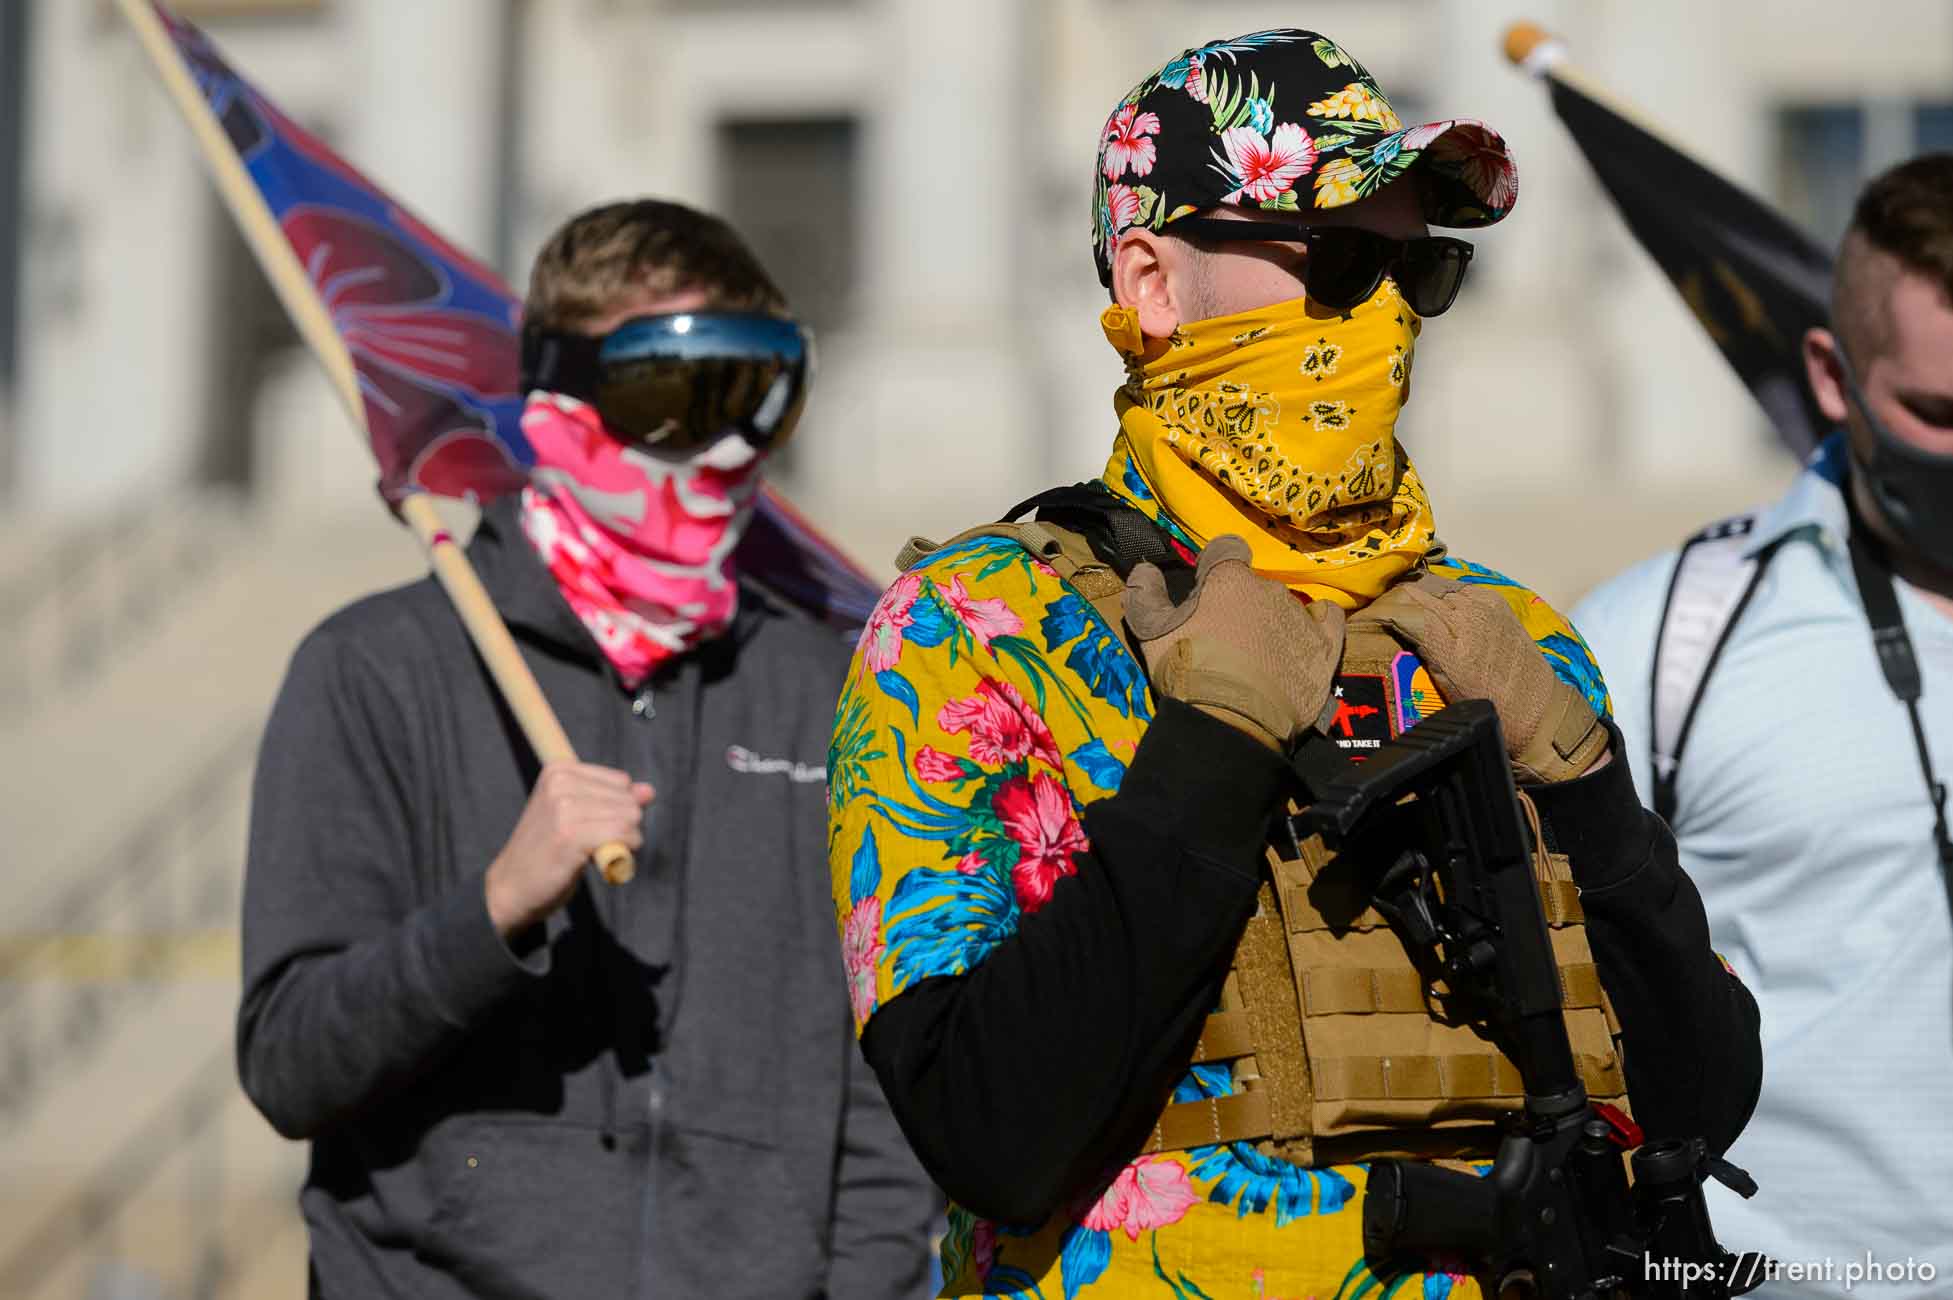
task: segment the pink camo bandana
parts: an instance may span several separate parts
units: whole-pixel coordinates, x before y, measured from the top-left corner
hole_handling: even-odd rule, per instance
[[[532,485],[521,496],[521,525],[565,597],[627,686],[634,688],[665,662],[726,631],[736,611],[738,595],[733,553],[757,500],[761,462],[759,454],[734,434],[684,459],[661,458],[611,438],[595,408],[559,395],[537,392],[528,401],[520,423],[537,457]]]

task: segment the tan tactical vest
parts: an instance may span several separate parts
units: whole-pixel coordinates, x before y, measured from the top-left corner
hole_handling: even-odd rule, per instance
[[[1232,959],[1218,1012],[1210,1016],[1190,1061],[1230,1063],[1236,1087],[1231,1096],[1167,1105],[1146,1149],[1158,1152],[1246,1140],[1299,1165],[1322,1166],[1386,1157],[1491,1158],[1498,1142],[1497,1120],[1524,1104],[1518,1069],[1480,1030],[1452,1013],[1443,983],[1419,972],[1401,939],[1367,902],[1370,872],[1347,869],[1313,836],[1286,849],[1271,846],[1256,908]],[[1565,1018],[1579,1073],[1592,1100],[1627,1109],[1626,1088],[1616,1042],[1618,1027],[1597,975],[1568,861],[1540,849],[1533,863],[1564,994]],[[1330,732],[1347,748],[1379,745],[1439,704],[1426,677],[1405,678],[1404,648],[1379,629],[1354,629],[1349,636],[1337,690],[1348,693]],[[1046,561],[1116,628],[1122,627],[1124,581],[1093,555],[1082,537],[1044,523],[984,525],[951,540],[990,535],[1009,537]],[[897,559],[904,570],[937,547],[914,538]],[[1522,792],[1521,802],[1539,840],[1536,810]]]

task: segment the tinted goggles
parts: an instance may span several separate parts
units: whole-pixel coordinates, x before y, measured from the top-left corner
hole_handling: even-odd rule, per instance
[[[1315,227],[1291,223],[1189,216],[1170,222],[1164,232],[1211,243],[1277,243],[1302,245],[1307,253],[1300,272],[1308,297],[1334,310],[1349,311],[1374,295],[1386,274],[1394,280],[1408,305],[1421,317],[1437,316],[1453,305],[1473,255],[1473,246],[1464,240],[1436,235],[1400,241],[1366,230],[1349,227]]]
[[[707,445],[731,431],[762,450],[785,442],[799,419],[812,362],[812,335],[795,322],[767,314],[695,312],[632,318],[601,337],[526,327],[522,355],[524,391],[546,390],[576,398],[595,407],[615,436],[646,447],[683,451]]]

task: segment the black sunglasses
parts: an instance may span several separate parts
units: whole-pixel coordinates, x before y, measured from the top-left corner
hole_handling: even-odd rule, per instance
[[[1316,227],[1295,223],[1188,216],[1169,223],[1164,232],[1213,243],[1282,243],[1303,245],[1307,254],[1301,273],[1307,296],[1332,309],[1347,311],[1370,299],[1387,274],[1395,281],[1407,304],[1422,318],[1440,315],[1454,303],[1474,253],[1472,243],[1440,235],[1399,240],[1354,227]]]
[[[812,335],[796,322],[765,314],[700,312],[638,317],[599,337],[530,327],[524,329],[522,363],[524,391],[540,389],[574,397],[596,407],[613,433],[642,445],[681,451],[703,446],[732,431],[761,450],[784,442],[798,420],[812,363]]]

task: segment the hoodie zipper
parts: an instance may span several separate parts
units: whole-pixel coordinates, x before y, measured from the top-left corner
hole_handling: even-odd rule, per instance
[[[612,990],[613,1027],[613,1067],[602,1072],[602,1117],[600,1141],[606,1151],[616,1150],[618,1096],[623,1087],[621,1051],[627,1029],[623,1022],[624,1011],[621,998]],[[626,899],[618,891],[618,897],[608,899],[608,906],[600,906],[598,910],[620,947],[626,945]],[[630,712],[638,722],[649,723],[657,717],[657,710],[652,683],[647,681],[638,688],[631,701]],[[650,1084],[650,1110],[654,1119],[661,1108],[660,1090],[654,1077]],[[599,891],[598,898],[602,899],[614,891],[607,887]],[[628,755],[631,745],[620,747],[620,754]]]

